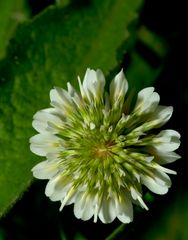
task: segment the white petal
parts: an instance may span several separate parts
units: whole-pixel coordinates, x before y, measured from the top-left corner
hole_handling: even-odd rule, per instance
[[[139,115],[151,113],[155,111],[159,103],[160,98],[158,93],[154,92],[154,88],[153,87],[149,87],[141,90],[138,94],[137,101],[135,107],[134,112]]]
[[[81,98],[80,93],[77,92],[69,82],[67,84],[68,92],[71,97],[71,99],[75,106],[75,108],[78,107],[78,109],[83,109],[83,102]],[[79,78],[79,83],[81,86],[82,89],[82,85],[80,80]],[[82,90],[83,92],[83,89]]]
[[[174,152],[167,152],[157,151],[155,152],[156,156],[156,159],[157,163],[162,164],[166,164],[171,163],[181,158],[181,156]]]
[[[179,147],[180,143],[180,135],[177,131],[171,130],[163,130],[157,135],[156,140],[153,145],[154,148],[159,151],[164,152],[168,152],[176,150]]]
[[[68,193],[71,188],[72,184],[72,179],[67,177],[67,178],[61,176],[61,174],[58,174],[58,175],[51,179],[48,183],[46,187],[45,192],[46,196],[51,197],[49,198],[53,201],[63,200]]]
[[[75,97],[73,96],[78,95],[77,91],[75,89],[71,84],[72,83],[68,82],[67,85],[68,92],[71,97]]]
[[[93,196],[91,197],[84,192],[80,192],[77,196],[75,200],[74,208],[74,212],[75,216],[79,219],[81,219],[85,221],[90,219],[93,215],[94,213],[94,209],[95,205],[94,202],[94,198]]]
[[[158,128],[162,126],[169,120],[171,116],[173,111],[173,107],[169,106],[170,107],[162,106],[157,106],[156,110],[147,116],[147,121],[140,126],[136,128],[133,132],[137,129],[141,131],[146,132],[154,128]]]
[[[99,216],[100,220],[104,223],[110,223],[115,219],[116,215],[115,207],[115,203],[114,199],[111,198],[107,199],[106,198],[102,200],[101,206],[99,212]]]
[[[164,172],[165,173],[172,174],[176,175],[178,173],[176,171],[166,168],[162,166],[158,165],[156,168],[160,171]]]
[[[140,196],[142,195],[135,189],[136,188],[130,187],[131,195],[134,200],[135,200]]]
[[[148,209],[148,208],[144,202],[142,198],[142,194],[135,189],[136,188],[131,187],[130,189],[131,191],[131,195],[133,199],[133,200],[137,200],[136,203],[140,203],[139,204],[141,207],[146,209],[147,211]]]
[[[157,194],[161,194],[162,195],[167,193],[168,192],[168,188],[171,186],[171,182],[169,177],[166,173],[162,172],[157,172],[157,170],[152,179],[151,177],[142,175],[141,178],[142,183],[149,189],[153,192]]]
[[[38,134],[30,138],[30,148],[32,152],[40,156],[45,156],[49,153],[55,153],[59,151],[59,148],[61,148],[61,139],[51,134],[45,133],[41,134]]]
[[[97,69],[99,70],[95,71],[91,69],[87,69],[87,70],[84,77],[83,84],[80,90],[81,90],[82,96],[85,97],[90,101],[94,99],[97,100],[101,99],[103,96],[104,89],[105,83],[105,79],[104,75],[101,70]]]
[[[153,114],[152,118],[154,119],[152,120],[155,120],[157,124],[157,127],[159,127],[163,125],[171,118],[173,111],[173,107],[171,106],[165,107],[167,106],[158,106]]]
[[[54,153],[49,153],[46,155],[47,159],[47,160],[52,161],[59,159],[60,155],[60,154],[56,152]]]
[[[61,203],[62,204],[60,208],[60,211],[63,209],[64,205],[69,205],[75,203],[77,196],[79,192],[75,190],[74,192],[75,193],[70,196],[69,197],[66,201],[66,203],[63,203],[64,199],[65,198],[62,198]],[[70,189],[69,190],[70,192]]]
[[[124,223],[128,223],[132,221],[133,219],[133,210],[132,203],[130,199],[130,198],[125,195],[123,199],[121,196],[121,201],[116,202],[116,207],[117,217],[120,221]]]
[[[90,101],[90,97],[88,95],[87,97],[87,92],[85,92],[85,88],[84,90],[80,77],[78,75],[78,81],[81,94],[82,98],[84,99],[88,99],[88,97]]]
[[[59,163],[58,161],[50,161],[46,160],[46,161],[41,162],[32,168],[33,176],[39,179],[49,179],[56,175],[58,171],[58,167]]]
[[[70,102],[71,104],[71,95],[65,90],[59,87],[55,87],[55,89],[60,98],[64,105],[65,102],[69,104]]]
[[[75,95],[72,99],[75,105],[75,107],[77,107],[79,109],[83,110],[84,106],[84,102],[83,101],[79,95]]]
[[[53,88],[50,92],[51,105],[60,110],[63,111],[63,112],[66,116],[68,111],[69,115],[71,112],[75,110],[75,106],[71,96],[67,91],[61,88],[57,87],[56,86],[54,90]]]
[[[112,105],[117,101],[122,100],[124,100],[125,95],[128,89],[128,83],[123,72],[123,68],[115,77],[112,81],[110,85],[110,97]]]
[[[160,132],[158,136],[161,137],[163,137],[168,138],[168,137],[172,138],[173,137],[180,138],[180,135],[177,131],[169,129],[168,130],[164,130]]]
[[[49,181],[48,182],[46,186],[45,193],[47,197],[48,195],[48,197],[52,195],[54,191],[55,187],[56,184],[59,179],[61,178],[60,174],[54,177],[54,178]]]
[[[143,201],[142,197],[138,196],[137,200],[139,201],[141,207],[146,209],[147,211],[148,209],[148,208],[144,201]]]
[[[79,219],[82,218],[83,212],[84,207],[85,203],[84,193],[83,192],[79,192],[76,199],[74,206],[74,212],[75,216]]]
[[[62,122],[60,118],[53,114],[48,111],[48,108],[46,111],[45,109],[38,112],[34,115],[34,119],[32,123],[32,125],[37,131],[41,133],[46,132],[50,131],[49,130],[48,126],[48,122],[51,122],[58,127],[59,126],[61,126]],[[57,133],[57,129],[53,129],[55,130],[51,130],[51,132],[56,133]]]
[[[51,89],[50,94],[50,98],[51,102],[54,102],[63,103],[62,99],[56,90],[57,89]]]

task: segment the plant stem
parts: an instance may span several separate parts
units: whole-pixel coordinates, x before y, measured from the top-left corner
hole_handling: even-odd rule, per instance
[[[123,231],[126,226],[126,224],[122,224],[114,230],[107,238],[104,239],[107,240],[113,240],[118,239],[116,237]]]

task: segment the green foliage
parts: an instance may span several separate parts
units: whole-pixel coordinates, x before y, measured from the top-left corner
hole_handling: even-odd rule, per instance
[[[27,19],[28,17],[28,11],[24,0],[13,0],[15,1],[9,0],[1,0],[0,3],[0,25],[1,23],[0,30],[0,58],[2,58],[5,54],[5,48],[8,43],[8,42],[15,30],[18,24],[19,23]]]
[[[38,16],[33,20],[20,25],[10,43],[6,57],[0,64],[0,146],[1,150],[0,159],[0,167],[1,171],[0,178],[0,216],[2,216],[5,212],[27,188],[32,180],[31,168],[37,163],[38,158],[31,153],[29,149],[29,139],[34,133],[31,125],[33,113],[42,108],[48,107],[49,99],[48,97],[49,91],[54,85],[65,87],[67,80],[77,85],[76,77],[79,73],[82,77],[87,67],[96,68],[101,68],[106,75],[118,65],[118,61],[123,57],[123,51],[118,51],[123,45],[128,36],[128,26],[136,16],[136,11],[141,4],[141,0],[105,0],[101,1],[97,0],[93,0],[84,6],[79,6],[75,3],[64,8],[52,6]]]
[[[163,61],[167,54],[168,47],[166,41],[161,37],[155,33],[148,29],[143,25],[141,25],[138,30],[137,32],[136,41],[137,46],[133,48],[131,52],[130,53],[131,62],[126,72],[126,75],[129,82],[130,88],[133,88],[135,90],[139,90],[143,88],[144,87],[153,85],[154,81],[156,80],[160,73],[163,66]],[[149,57],[148,59],[148,55],[149,53]],[[139,50],[142,49],[142,51]]]
[[[153,68],[150,64],[150,63],[145,60],[142,55],[140,55],[137,51],[133,51],[132,50],[131,55],[132,60],[130,65],[126,72],[127,79],[129,79],[129,84],[130,88],[138,91],[139,90],[147,86],[149,86],[153,85],[154,82],[159,74],[161,70],[161,66],[156,68]]]
[[[188,218],[188,196],[187,192],[182,192],[177,196],[175,197],[174,201],[169,204],[166,208],[164,212],[160,215],[160,219],[155,219],[158,220],[151,224],[150,228],[148,230],[141,239],[146,240],[151,240],[149,239],[156,240],[178,240],[178,239],[182,240],[186,240],[188,236],[187,220]]]
[[[56,5],[60,6],[62,6],[60,7],[65,6],[69,4],[71,0],[55,0]]]
[[[141,26],[139,30],[138,31],[138,38],[140,41],[144,43],[161,58],[166,56],[168,48],[167,42],[161,37],[154,32],[153,32],[146,28],[146,26]]]

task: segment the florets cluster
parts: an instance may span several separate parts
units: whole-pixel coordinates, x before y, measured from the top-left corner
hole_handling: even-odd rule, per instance
[[[174,152],[179,146],[180,134],[173,130],[162,130],[156,135],[151,130],[161,127],[169,120],[174,108],[159,105],[159,95],[155,92],[153,87],[145,88],[139,92],[134,107],[130,108],[130,99],[126,94],[129,86],[122,70],[117,74],[110,84],[109,91],[105,92],[105,78],[102,72],[87,69],[83,82],[78,77],[80,92],[76,91],[69,82],[66,90],[57,87],[50,91],[51,108],[41,110],[34,115],[33,127],[40,133],[30,139],[31,151],[40,156],[45,156],[46,160],[36,165],[32,170],[36,178],[49,180],[44,193],[53,201],[61,201],[61,209],[66,205],[74,203],[74,213],[77,218],[87,220],[94,216],[95,223],[99,219],[104,223],[112,222],[116,217],[125,224],[133,220],[133,212],[132,201],[146,209],[148,209],[142,198],[142,184],[156,194],[165,194],[172,183],[167,173],[175,174],[175,172],[161,165],[177,160],[180,156]]]

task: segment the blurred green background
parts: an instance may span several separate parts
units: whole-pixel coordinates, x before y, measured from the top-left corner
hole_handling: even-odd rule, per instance
[[[187,154],[188,93],[187,70],[187,17],[186,2],[182,0],[177,1],[163,0],[127,1],[126,7],[126,0],[110,1],[105,0],[100,7],[100,1],[79,0],[75,1],[31,0],[0,0],[0,60],[0,121],[0,210],[2,217],[0,221],[0,240],[23,240],[27,239],[66,240],[98,239],[137,240],[188,240],[188,183],[186,158]],[[124,68],[131,87],[137,90],[147,86],[154,85],[161,98],[161,105],[174,105],[174,113],[172,118],[165,128],[175,129],[182,134],[182,143],[178,152],[183,158],[167,167],[178,171],[177,176],[172,176],[172,187],[164,197],[148,193],[145,188],[145,200],[150,208],[147,212],[135,207],[135,214],[134,221],[126,226],[121,226],[118,233],[110,234],[121,225],[117,220],[111,224],[105,225],[99,222],[95,224],[91,221],[85,222],[76,219],[73,214],[72,206],[65,207],[62,212],[58,211],[59,203],[51,202],[44,194],[46,181],[33,180],[29,169],[39,160],[29,152],[28,138],[35,133],[30,128],[33,112],[49,105],[48,93],[53,84],[62,82],[62,87],[68,75],[71,80],[78,74],[82,75],[88,63],[92,68],[101,67],[109,79],[122,67]],[[61,71],[61,62],[58,58],[61,51],[66,60]],[[54,17],[58,28],[53,31],[53,18]],[[23,150],[23,159],[18,166],[16,161],[22,157]],[[85,23],[92,24],[87,28],[83,27]],[[62,34],[58,21],[62,22]],[[55,30],[59,32],[59,37],[55,37]],[[31,100],[33,94],[36,99]],[[27,165],[30,157],[32,161]],[[54,6],[60,9],[54,10]],[[137,16],[131,12],[137,12]],[[20,182],[22,178],[23,171],[23,182]],[[77,39],[73,39],[76,34]],[[112,60],[107,60],[112,56]]]

